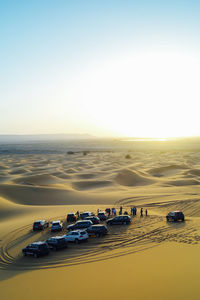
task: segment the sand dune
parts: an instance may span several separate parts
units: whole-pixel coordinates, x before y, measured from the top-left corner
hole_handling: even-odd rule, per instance
[[[112,182],[110,181],[93,181],[89,180],[91,181],[83,181],[73,182],[72,184],[73,188],[77,189],[78,190],[83,190],[92,189],[108,187],[108,186],[112,185]]]
[[[177,164],[173,165],[163,166],[157,168],[153,168],[149,170],[148,169],[149,174],[150,174],[157,177],[168,176],[172,176],[183,170],[187,169],[187,166],[185,165],[176,165]]]
[[[97,176],[97,174],[93,173],[81,173],[83,174],[78,174],[77,173],[76,178],[85,179],[91,179]]]
[[[71,176],[62,172],[55,172],[50,175],[52,175],[62,179],[71,179]]]
[[[154,180],[144,176],[139,173],[135,171],[132,171],[128,169],[123,169],[125,170],[120,171],[116,177],[116,182],[121,185],[128,186],[134,186],[147,185],[151,184],[155,182]]]
[[[0,164],[0,170],[4,170],[8,169],[8,166],[4,165],[5,164]]]
[[[188,175],[200,176],[200,169],[191,169],[187,170],[184,174],[186,175],[190,174]]]
[[[53,184],[62,183],[63,181],[54,176],[47,174],[42,174],[40,175],[34,175],[23,177],[18,178],[13,180],[14,183],[20,184],[41,186],[44,185],[49,185]]]
[[[165,183],[170,185],[179,186],[195,185],[199,185],[200,183],[198,180],[192,179],[179,179],[181,180],[176,180],[166,181]]]
[[[22,168],[15,170],[11,170],[9,173],[9,174],[14,175],[22,174],[30,172],[29,171],[29,170]]]

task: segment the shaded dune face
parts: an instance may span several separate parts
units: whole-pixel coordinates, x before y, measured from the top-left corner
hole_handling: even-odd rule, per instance
[[[18,184],[33,185],[39,185],[37,186],[44,185],[49,185],[53,184],[62,183],[62,180],[51,175],[47,174],[43,174],[41,175],[34,175],[23,177],[18,178],[13,180],[13,182]]]
[[[185,165],[179,165],[173,164],[175,165],[162,166],[157,168],[153,168],[149,170],[148,169],[148,173],[152,175],[153,176],[158,177],[167,176],[171,176],[175,175],[183,170],[187,169],[187,166]]]
[[[112,185],[112,182],[110,181],[80,181],[78,182],[74,182],[73,181],[72,186],[74,189],[81,190],[94,189],[106,187]]]
[[[199,185],[200,183],[198,180],[192,179],[179,179],[181,180],[177,180],[167,181],[166,184],[177,186],[182,186],[195,185]]]

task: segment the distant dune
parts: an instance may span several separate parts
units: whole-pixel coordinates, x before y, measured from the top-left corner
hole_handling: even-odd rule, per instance
[[[152,175],[157,177],[166,176],[171,176],[175,174],[176,174],[176,173],[188,168],[187,166],[183,164],[181,165],[173,164],[175,165],[161,166],[163,167],[153,168],[147,171]]]
[[[38,134],[26,135],[22,135],[18,134],[20,135],[0,135],[0,142],[6,143],[15,142],[13,143],[20,142],[42,141],[51,141],[70,140],[76,140],[93,139],[97,137],[87,134]]]

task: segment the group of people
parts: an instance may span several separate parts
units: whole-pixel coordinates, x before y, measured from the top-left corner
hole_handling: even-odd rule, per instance
[[[116,208],[113,207],[112,209],[108,208],[106,208],[105,212],[110,216],[112,211],[112,215],[116,216],[117,215],[117,211]],[[136,216],[137,214],[137,209],[134,205],[132,208],[131,206],[131,214],[132,216]],[[126,211],[125,210],[123,214],[123,208],[124,207],[120,206],[119,213],[119,215],[123,215],[122,214],[128,215],[128,212]],[[140,211],[140,216],[143,217],[143,208],[141,208]],[[80,215],[79,211],[77,211],[76,213],[78,220],[80,216]],[[148,212],[146,208],[145,211],[145,215],[148,216]],[[97,209],[97,214],[99,213],[99,209]]]
[[[131,215],[135,216],[137,213],[137,209],[134,205],[134,207],[131,207]]]
[[[134,205],[134,207],[131,207],[131,215],[135,216],[137,213],[137,209]],[[140,216],[143,217],[143,208],[141,208],[140,211]],[[148,211],[149,210],[145,209],[145,215],[148,216]]]
[[[141,208],[140,211],[140,216],[143,217],[143,208]],[[145,209],[145,215],[148,216],[148,211],[149,210]]]
[[[111,214],[115,216],[117,215],[117,211],[116,208],[113,207],[112,209],[108,208],[107,207],[105,211],[108,215],[109,217]],[[133,216],[136,216],[137,214],[137,210],[136,206],[132,206],[134,207],[131,207],[131,213],[129,213]],[[119,213],[119,215],[125,214],[126,215],[130,214],[126,211],[123,212],[123,208],[124,207],[120,206]],[[143,208],[141,208],[140,211],[140,216],[143,217],[144,211],[143,213]],[[145,209],[145,216],[148,216],[148,211],[149,210]],[[97,210],[97,215],[99,211],[100,210]]]

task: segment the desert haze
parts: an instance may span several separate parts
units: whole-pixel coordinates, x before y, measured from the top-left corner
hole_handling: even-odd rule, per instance
[[[57,299],[64,294],[67,298],[82,299],[184,299],[198,299],[200,290],[198,281],[200,266],[199,258],[200,244],[200,147],[198,139],[163,141],[124,141],[108,140],[55,141],[40,143],[2,144],[0,148],[0,259],[0,290],[2,300],[19,299]],[[98,209],[103,210],[107,207],[115,207],[118,214],[120,206],[129,212],[132,206],[137,206],[137,217],[132,217],[131,225],[113,226],[109,227],[109,234],[102,238],[90,238],[88,242],[77,245],[71,245],[66,249],[38,259],[22,256],[21,249],[33,241],[44,240],[53,235],[48,229],[37,233],[32,232],[32,223],[38,219],[46,219],[52,221],[57,219],[65,221],[67,213],[79,211],[91,211],[96,214]],[[185,213],[185,222],[167,223],[165,217],[168,211],[181,210]],[[148,216],[140,217],[140,207],[148,210]]]

